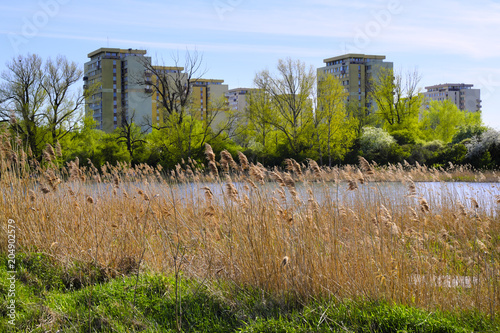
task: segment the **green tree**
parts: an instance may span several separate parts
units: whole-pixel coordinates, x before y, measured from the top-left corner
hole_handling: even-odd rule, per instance
[[[230,141],[227,133],[234,124],[234,115],[229,109],[226,102],[222,99],[218,99],[210,100],[207,109],[202,120],[198,110],[188,107],[183,116],[183,120],[179,121],[180,114],[174,112],[164,119],[166,120],[159,129],[154,129],[150,138],[152,144],[162,157],[162,164],[171,167],[183,159],[193,158],[197,158],[203,155],[205,143],[210,143],[215,140]]]
[[[316,148],[318,151],[320,162],[322,165],[324,154],[328,159],[328,165],[332,167],[333,157],[340,158],[344,157],[356,137],[357,126],[359,121],[353,117],[348,117],[346,110],[346,101],[347,93],[337,78],[332,75],[325,75],[320,77],[318,81],[317,100],[317,107],[314,114],[314,134],[316,141]]]
[[[239,118],[239,129],[238,133],[240,140],[237,141],[246,147],[261,153],[270,152],[270,141],[272,138],[272,133],[276,130],[272,124],[273,110],[270,96],[265,89],[257,89],[247,93],[246,98],[247,106],[243,113]]]
[[[81,119],[80,111],[84,101],[85,96],[82,92],[71,94],[72,86],[79,81],[82,76],[82,71],[78,67],[76,63],[67,61],[65,57],[59,56],[54,60],[48,59],[43,66],[43,60],[37,55],[20,56],[7,63],[7,69],[1,73],[2,82],[0,86],[0,118],[4,121],[10,121],[11,130],[18,134],[26,145],[31,150],[35,157],[39,158],[46,143],[54,144],[72,131]],[[93,91],[96,87],[92,87],[85,92]]]
[[[377,80],[370,81],[370,95],[376,103],[376,109],[375,114],[381,121],[384,127],[390,132],[400,130],[409,130],[416,134],[419,113],[423,100],[417,87],[421,79],[420,75],[417,71],[409,72],[404,76],[401,74],[395,74],[393,70],[381,68],[380,73]]]
[[[479,112],[461,111],[451,100],[447,100],[443,101],[431,101],[428,108],[421,113],[420,128],[424,136],[427,141],[440,140],[445,143],[451,143],[455,135],[459,132],[461,127],[468,128],[473,128],[481,125],[481,116]]]
[[[315,73],[313,68],[306,69],[306,65],[299,60],[295,61],[291,59],[282,60],[280,59],[277,66],[277,74],[271,73],[267,70],[263,70],[257,74],[254,81],[257,88],[265,92],[270,99],[272,112],[270,113],[269,124],[271,125],[284,136],[288,146],[292,153],[296,155],[300,154],[306,147],[307,137],[313,118],[313,113],[312,96],[316,78]]]

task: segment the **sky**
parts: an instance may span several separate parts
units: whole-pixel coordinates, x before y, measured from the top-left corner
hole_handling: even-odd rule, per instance
[[[265,69],[273,71],[279,59],[298,59],[315,68],[322,67],[324,59],[348,53],[384,55],[393,63],[396,71],[406,72],[417,69],[421,76],[420,87],[444,83],[466,83],[480,89],[483,109],[483,123],[500,131],[500,0],[477,0],[473,1],[453,0],[349,0],[289,0],[285,1],[241,0],[156,0],[144,1],[126,0],[88,1],[66,0],[24,0],[17,2],[1,2],[0,7],[0,72],[5,70],[5,64],[18,55],[37,54],[45,59],[62,55],[82,66],[88,60],[87,54],[102,47],[144,49],[157,65],[174,65],[173,58],[195,50],[202,55],[206,78],[223,79],[229,88],[252,87],[255,74]]]

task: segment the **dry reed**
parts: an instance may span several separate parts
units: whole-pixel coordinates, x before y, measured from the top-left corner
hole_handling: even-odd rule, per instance
[[[25,166],[13,163],[7,153],[3,153],[0,162],[1,179],[0,214],[16,221],[19,250],[46,252],[62,262],[73,259],[97,263],[112,275],[124,271],[121,267],[127,263],[141,263],[150,269],[169,274],[179,267],[185,275],[203,280],[225,279],[237,285],[249,285],[277,295],[289,293],[305,301],[313,297],[368,297],[432,309],[465,309],[500,312],[499,278],[500,274],[500,213],[498,187],[488,187],[484,195],[466,200],[443,186],[440,191],[420,190],[413,181],[446,178],[445,172],[421,166],[398,165],[381,168],[360,159],[360,167],[320,168],[310,161],[308,171],[291,159],[287,162],[289,173],[278,170],[265,171],[261,165],[251,165],[239,154],[240,167],[236,168],[226,154],[227,165],[236,171],[227,181],[206,182],[212,179],[209,174],[198,174],[200,191],[180,180],[181,169],[171,174],[161,169],[143,165],[132,167],[126,164],[108,165],[99,171],[91,165],[81,167],[79,161],[70,162],[66,167],[44,166],[35,170],[42,182],[23,176]],[[206,154],[212,177],[219,174],[212,148],[207,145]],[[437,284],[435,280],[444,277],[456,281],[448,285]],[[447,174],[473,172],[454,166]],[[5,237],[0,240],[0,249],[6,252],[7,242]],[[390,192],[390,198],[380,194],[384,185]],[[9,152],[11,148],[3,142],[0,151]],[[249,169],[250,178],[241,171]],[[393,181],[408,185],[394,186]],[[386,178],[387,183],[373,183]],[[361,171],[364,184],[359,183]],[[471,203],[467,208],[462,202]]]

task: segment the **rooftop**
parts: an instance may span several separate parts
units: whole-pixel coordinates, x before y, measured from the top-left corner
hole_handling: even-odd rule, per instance
[[[456,88],[469,89],[473,87],[473,84],[457,83],[446,83],[442,84],[428,86],[424,88],[428,90],[431,89],[437,89]]]
[[[111,53],[120,53],[124,54],[125,53],[142,54],[146,54],[148,52],[145,50],[133,49],[129,48],[129,49],[109,48],[99,48],[99,49],[92,52],[88,54],[89,59],[90,58],[94,56],[99,54],[108,52]]]
[[[340,60],[344,60],[352,58],[374,59],[384,60],[387,57],[383,55],[372,55],[358,54],[350,53],[348,54],[342,55],[330,58],[324,59],[323,62],[326,63],[335,61]]]

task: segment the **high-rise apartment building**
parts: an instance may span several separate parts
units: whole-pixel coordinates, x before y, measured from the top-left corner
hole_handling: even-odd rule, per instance
[[[90,59],[84,66],[84,85],[100,84],[99,88],[93,95],[88,97],[86,101],[86,114],[92,113],[94,119],[97,123],[97,128],[110,133],[121,124],[123,116],[130,121],[132,117],[134,122],[140,124],[145,117],[151,117],[152,109],[152,99],[140,79],[144,77],[145,69],[145,63],[151,63],[151,58],[145,56],[146,50],[107,48],[101,48],[87,55]]]
[[[199,78],[192,81],[191,84],[191,90],[192,106],[193,110],[200,110],[200,119],[207,120],[208,112],[216,112],[217,114],[215,118],[212,122],[212,126],[216,126],[218,124],[224,119],[225,115],[224,111],[222,109],[226,102],[224,98],[226,93],[228,90],[228,84],[223,84],[225,80],[215,79],[203,79]]]
[[[183,72],[183,67],[156,66],[151,64],[151,58],[146,55],[146,50],[141,50],[110,48],[101,48],[88,54],[89,60],[84,66],[84,86],[101,85],[94,94],[86,99],[86,114],[92,114],[97,124],[97,128],[109,133],[122,124],[122,120],[132,121],[141,126],[144,131],[151,130],[151,126],[159,126],[163,121],[163,112],[161,96],[154,87],[158,82],[158,76],[162,76],[162,82],[184,83],[187,88],[187,74]],[[206,119],[211,106],[209,102],[224,98],[228,87],[223,80],[207,79],[196,79],[191,81],[191,107],[193,111],[199,111],[199,119]],[[222,111],[213,124],[220,122],[223,118]]]
[[[473,84],[465,84],[463,83],[457,84],[447,83],[425,87],[427,91],[423,93],[427,101],[439,101],[450,100],[461,110],[467,110],[473,112],[482,110],[481,109],[480,89],[473,89]]]
[[[321,75],[334,75],[341,83],[345,88],[348,93],[348,102],[353,105],[359,107],[366,107],[368,112],[375,106],[369,97],[369,88],[371,80],[376,80],[382,69],[393,70],[393,63],[383,61],[387,58],[382,55],[348,54],[329,58],[322,60],[327,65],[317,69],[318,80],[321,80]]]
[[[256,89],[252,88],[234,88],[236,89],[231,89],[227,91],[226,95],[225,95],[228,100],[229,107],[234,110],[244,112],[247,106],[247,99],[246,101],[247,94]]]

